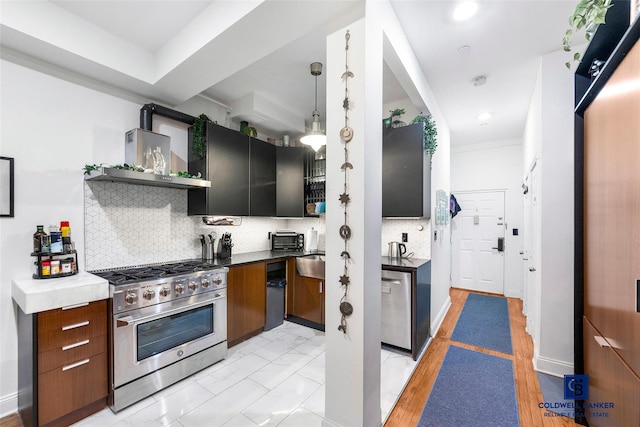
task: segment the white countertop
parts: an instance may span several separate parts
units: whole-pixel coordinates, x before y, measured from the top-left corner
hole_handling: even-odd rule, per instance
[[[30,314],[109,298],[109,285],[107,280],[86,272],[80,272],[76,275],[59,278],[46,279],[20,278],[12,279],[12,297],[25,314]]]

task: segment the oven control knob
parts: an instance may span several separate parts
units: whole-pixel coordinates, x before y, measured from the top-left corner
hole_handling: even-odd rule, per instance
[[[201,285],[203,288],[207,288],[211,285],[210,284],[209,280],[205,279],[203,279],[201,283]]]
[[[155,291],[151,289],[148,289],[143,293],[143,297],[148,300],[152,300],[155,296]]]
[[[191,281],[188,286],[189,288],[192,292],[196,291],[198,287],[198,283],[194,281]]]
[[[135,304],[137,301],[137,294],[134,292],[127,292],[127,293],[125,297],[125,302],[129,305]]]
[[[166,287],[162,287],[159,293],[162,297],[168,297],[166,296],[170,295],[170,288]]]
[[[217,276],[213,279],[213,283],[216,285],[219,285],[222,281],[223,280],[219,277]]]
[[[180,283],[176,283],[174,288],[176,293],[178,294],[182,294],[184,291],[184,285]]]

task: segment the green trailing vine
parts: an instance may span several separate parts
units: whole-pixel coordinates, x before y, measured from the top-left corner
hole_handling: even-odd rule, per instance
[[[566,30],[565,34],[562,41],[563,45],[563,49],[566,53],[571,51],[570,36],[584,28],[586,41],[590,41],[598,26],[605,23],[606,14],[613,5],[611,0],[581,0],[576,6],[573,13],[569,18],[569,24],[570,28]],[[581,55],[578,51],[573,54],[573,60],[580,62]],[[570,61],[564,63],[568,69],[571,66]]]
[[[423,142],[425,151],[426,151],[432,156],[434,155],[437,147],[437,130],[435,122],[431,116],[427,116],[420,114],[413,119],[411,123],[413,124],[418,123],[423,123],[424,125]]]
[[[205,157],[205,144],[206,128],[208,123],[211,123],[211,119],[205,114],[200,114],[194,121],[193,129],[193,133],[192,150],[193,154],[202,159]]]
[[[128,170],[138,172],[144,172],[145,170],[143,167],[124,163],[123,165],[118,164],[110,166],[105,165],[101,164],[85,164],[83,169],[85,175],[90,175],[92,171],[100,170],[101,168],[105,167],[122,170]],[[200,171],[197,174],[193,175],[186,171],[181,171],[175,172],[171,171],[168,175],[185,178],[202,179],[202,175]]]
[[[140,166],[130,165],[125,163],[121,165],[120,164],[114,165],[109,167],[116,169],[124,170],[128,170],[140,172],[144,172],[144,168]],[[106,166],[99,164],[86,164],[83,169],[85,175],[89,175],[92,171],[101,169],[101,168]]]

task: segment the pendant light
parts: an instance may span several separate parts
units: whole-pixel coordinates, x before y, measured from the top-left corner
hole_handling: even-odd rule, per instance
[[[322,63],[318,62],[310,63],[310,69],[311,73],[315,78],[315,108],[313,112],[313,118],[311,130],[299,140],[303,143],[310,146],[317,152],[322,146],[326,144],[326,134],[320,129],[319,114],[317,107],[317,78],[322,72]]]

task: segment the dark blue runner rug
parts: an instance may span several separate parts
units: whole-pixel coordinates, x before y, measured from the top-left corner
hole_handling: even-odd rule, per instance
[[[451,336],[451,340],[498,351],[508,354],[512,354],[512,345],[507,298],[470,293],[468,296],[455,328]]]
[[[512,360],[451,345],[448,350],[421,416],[417,427],[501,426],[510,427],[520,426]]]

